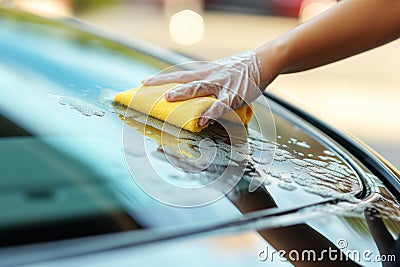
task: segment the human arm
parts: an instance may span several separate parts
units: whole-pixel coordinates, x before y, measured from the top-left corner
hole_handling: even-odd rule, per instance
[[[308,21],[301,24],[273,40],[255,49],[257,56],[261,61],[264,67],[264,71],[262,76],[262,80],[271,83],[279,74],[299,72],[331,63],[357,54],[374,48],[394,40],[400,37],[400,0],[346,0],[340,2],[334,7]]]
[[[376,47],[396,39],[400,37],[400,0],[343,0],[334,7],[314,18],[297,26],[291,30],[251,51],[220,60],[194,71],[175,73],[153,77],[143,83],[147,85],[175,82],[188,83],[165,95],[168,101],[178,101],[200,96],[213,95],[218,98],[214,105],[202,115],[206,117],[216,119],[227,111],[227,106],[233,109],[252,101],[280,74],[297,72],[325,65]],[[200,120],[198,124],[207,122],[207,120]],[[246,75],[238,75],[238,73],[246,73]],[[231,71],[232,68],[238,71]]]

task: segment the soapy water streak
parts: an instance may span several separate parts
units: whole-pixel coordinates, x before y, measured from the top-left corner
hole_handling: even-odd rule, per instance
[[[242,178],[248,182],[250,192],[254,191],[263,184],[273,161],[269,159],[274,152],[276,145],[274,145],[275,135],[267,137],[258,121],[260,117],[273,121],[272,113],[266,114],[254,114],[253,119],[256,130],[246,127],[241,123],[233,123],[218,119],[211,125],[199,133],[192,133],[133,110],[127,108],[122,118],[124,121],[123,140],[125,159],[132,176],[138,185],[150,196],[163,203],[174,206],[187,207],[206,205],[219,199],[234,189],[237,184]],[[130,157],[129,155],[132,151],[132,133],[129,129],[131,126],[143,134],[142,142],[135,142],[135,150],[144,152],[142,157]],[[172,67],[171,68],[191,69],[194,64],[200,64],[195,62]],[[262,102],[268,107],[265,97],[259,97]],[[180,114],[179,106],[172,113]],[[158,144],[155,148],[154,140]],[[245,74],[240,74],[246,79]],[[234,113],[239,121],[238,115]],[[144,168],[146,172],[140,171]]]
[[[161,202],[174,206],[187,207],[204,205],[217,200],[233,190],[240,180],[247,180],[249,193],[257,190],[260,186],[264,187],[273,183],[277,183],[278,187],[287,191],[292,191],[300,189],[307,193],[317,195],[326,198],[332,197],[356,203],[355,193],[361,189],[357,175],[331,151],[325,150],[321,156],[304,152],[311,147],[304,141],[300,141],[292,137],[287,142],[291,147],[296,146],[305,153],[288,151],[288,145],[275,142],[276,133],[274,120],[265,97],[261,97],[256,101],[262,101],[263,110],[261,114],[254,108],[254,116],[247,129],[241,124],[232,124],[220,119],[199,133],[192,133],[130,109],[119,111],[125,123],[123,132],[124,150],[126,162],[134,180],[147,194]],[[132,142],[139,137],[128,130],[133,127],[142,134],[142,142]],[[266,133],[266,125],[273,126],[274,133]],[[273,172],[269,171],[274,162],[277,168]],[[278,172],[280,164],[285,164],[285,168]],[[142,156],[130,157],[134,154]],[[178,107],[174,112],[180,112]]]
[[[75,110],[85,116],[94,116],[103,117],[105,114],[105,112],[95,106],[88,103],[82,101],[77,98],[70,97],[66,96],[59,96],[58,95],[59,99],[58,103],[62,105],[66,105],[70,106],[70,108]]]
[[[188,207],[204,205],[217,200],[232,191],[241,179],[248,182],[248,191],[252,192],[273,182],[278,182],[278,187],[287,191],[292,191],[301,188],[304,192],[324,197],[332,197],[352,202],[357,201],[353,195],[360,189],[358,180],[352,170],[336,157],[334,153],[327,150],[323,152],[326,156],[307,156],[313,158],[305,158],[303,153],[297,152],[293,153],[285,150],[288,146],[275,142],[275,124],[270,110],[266,109],[260,114],[254,109],[254,117],[247,128],[240,124],[232,124],[220,119],[199,133],[192,133],[130,109],[125,109],[119,114],[123,114],[124,125],[124,149],[126,161],[132,176],[140,187],[149,195],[159,201],[173,206]],[[139,142],[142,147],[138,149],[137,142],[132,142],[130,127],[134,128],[143,134],[142,138],[143,142]],[[288,144],[296,146],[304,150],[309,149],[310,145],[293,137],[288,140]],[[279,173],[270,171],[273,161],[278,165],[287,164]],[[265,131],[266,125],[273,125],[274,131],[273,136]],[[261,105],[265,108],[270,108],[265,97],[261,97],[256,101],[264,101]],[[130,157],[129,154],[138,154],[138,150],[143,152],[141,157]],[[136,146],[133,150],[130,147],[132,143]],[[141,169],[149,170],[144,174]],[[179,108],[172,112],[180,112]]]

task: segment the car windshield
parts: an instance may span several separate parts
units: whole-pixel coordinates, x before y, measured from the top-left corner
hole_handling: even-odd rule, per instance
[[[143,125],[143,115],[130,111],[125,114],[125,109],[111,103],[115,93],[140,85],[141,80],[170,65],[165,62],[133,49],[61,24],[26,15],[0,9],[0,74],[0,167],[1,171],[0,232],[9,238],[1,244],[8,245],[134,229],[196,224],[240,217],[243,213],[271,208],[288,209],[321,202],[326,199],[353,197],[363,189],[356,173],[335,150],[335,145],[322,134],[273,103],[265,103],[265,96],[254,104],[255,114],[262,114],[271,119],[251,121],[248,128],[248,149],[244,152],[233,151],[224,139],[224,131],[216,124],[200,134],[169,132],[170,139],[162,137],[156,120],[150,125]],[[227,150],[247,159],[244,173],[226,196],[208,204],[182,208],[164,203],[146,193],[132,176],[133,168],[135,178],[152,179],[150,170],[143,164],[143,157],[136,147],[143,141],[144,136],[147,143],[147,156],[172,182],[180,184],[201,183],[213,178],[221,166],[227,166],[223,156]],[[182,171],[167,160],[169,156],[176,156],[174,151],[160,150],[160,145],[171,148],[169,140],[174,140],[190,156],[197,156],[200,140],[213,139],[219,152],[210,169],[194,174]],[[259,186],[250,189],[253,178]],[[23,241],[17,239],[22,233],[28,237]],[[128,136],[130,146],[124,146],[123,142]],[[206,191],[200,198],[205,197],[211,192]],[[156,182],[153,187],[163,190]],[[127,166],[133,161],[135,166]]]

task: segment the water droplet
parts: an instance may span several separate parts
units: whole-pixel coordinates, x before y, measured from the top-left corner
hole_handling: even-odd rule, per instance
[[[330,171],[329,174],[336,177],[340,178],[344,178],[345,176],[339,173],[334,171]]]
[[[291,154],[291,153],[285,150],[281,149],[277,149],[279,148],[275,149],[274,156],[282,157],[286,159],[290,159],[294,158]]]
[[[303,160],[297,159],[290,159],[291,162],[301,167],[306,167],[311,166],[313,165]]]
[[[260,150],[261,151],[270,151],[272,148],[269,146],[265,144],[261,144],[258,146],[253,148]]]
[[[321,174],[329,173],[327,172],[329,171],[324,168],[321,168],[313,166],[311,166],[307,168],[313,172]]]
[[[281,180],[287,183],[292,183],[293,179],[292,175],[289,173],[281,173]]]
[[[324,167],[328,166],[329,163],[317,160],[311,159],[306,159],[308,158],[304,159],[303,160],[312,164],[313,165],[320,167]]]
[[[278,186],[282,189],[290,191],[293,191],[297,189],[298,188],[294,185],[286,183],[279,183]]]
[[[310,148],[310,146],[304,141],[300,142],[297,142],[296,145],[297,145],[304,148]]]
[[[267,178],[263,180],[263,184],[266,185],[271,185],[272,184],[271,180],[268,179],[268,176]]]
[[[103,88],[99,88],[98,97],[98,103],[104,106],[111,107],[112,107],[112,103],[114,102],[114,98],[117,91],[111,89]]]
[[[275,178],[280,178],[281,177],[280,173],[273,172],[272,171],[269,175]]]
[[[341,161],[335,158],[327,156],[318,156],[318,158],[322,159],[320,160],[329,161],[333,161],[337,163],[341,163]]]
[[[328,150],[324,150],[323,153],[329,156],[333,156],[332,157],[336,156],[336,154]]]
[[[276,154],[273,158],[274,161],[281,162],[286,161],[286,158],[282,156],[276,156]]]
[[[334,163],[336,162],[331,162],[326,168],[334,172],[338,173],[342,175],[343,178],[343,176],[347,176],[349,175],[348,172],[344,169],[348,167],[346,167],[340,164]]]
[[[257,163],[262,164],[267,164],[269,162],[267,158],[263,157],[259,158],[261,157],[254,157],[253,155],[252,159]]]
[[[354,171],[349,168],[346,168],[344,169],[348,174],[353,175],[354,173]]]
[[[313,177],[320,179],[324,179],[326,177],[324,175],[319,173],[313,172],[309,172],[308,174]]]

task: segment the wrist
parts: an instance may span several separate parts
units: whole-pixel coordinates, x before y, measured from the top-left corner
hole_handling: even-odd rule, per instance
[[[261,84],[260,89],[265,89],[276,77],[282,73],[284,69],[287,50],[284,45],[281,44],[276,41],[272,41],[264,44],[255,49],[256,56],[260,60],[262,65],[261,80]]]

